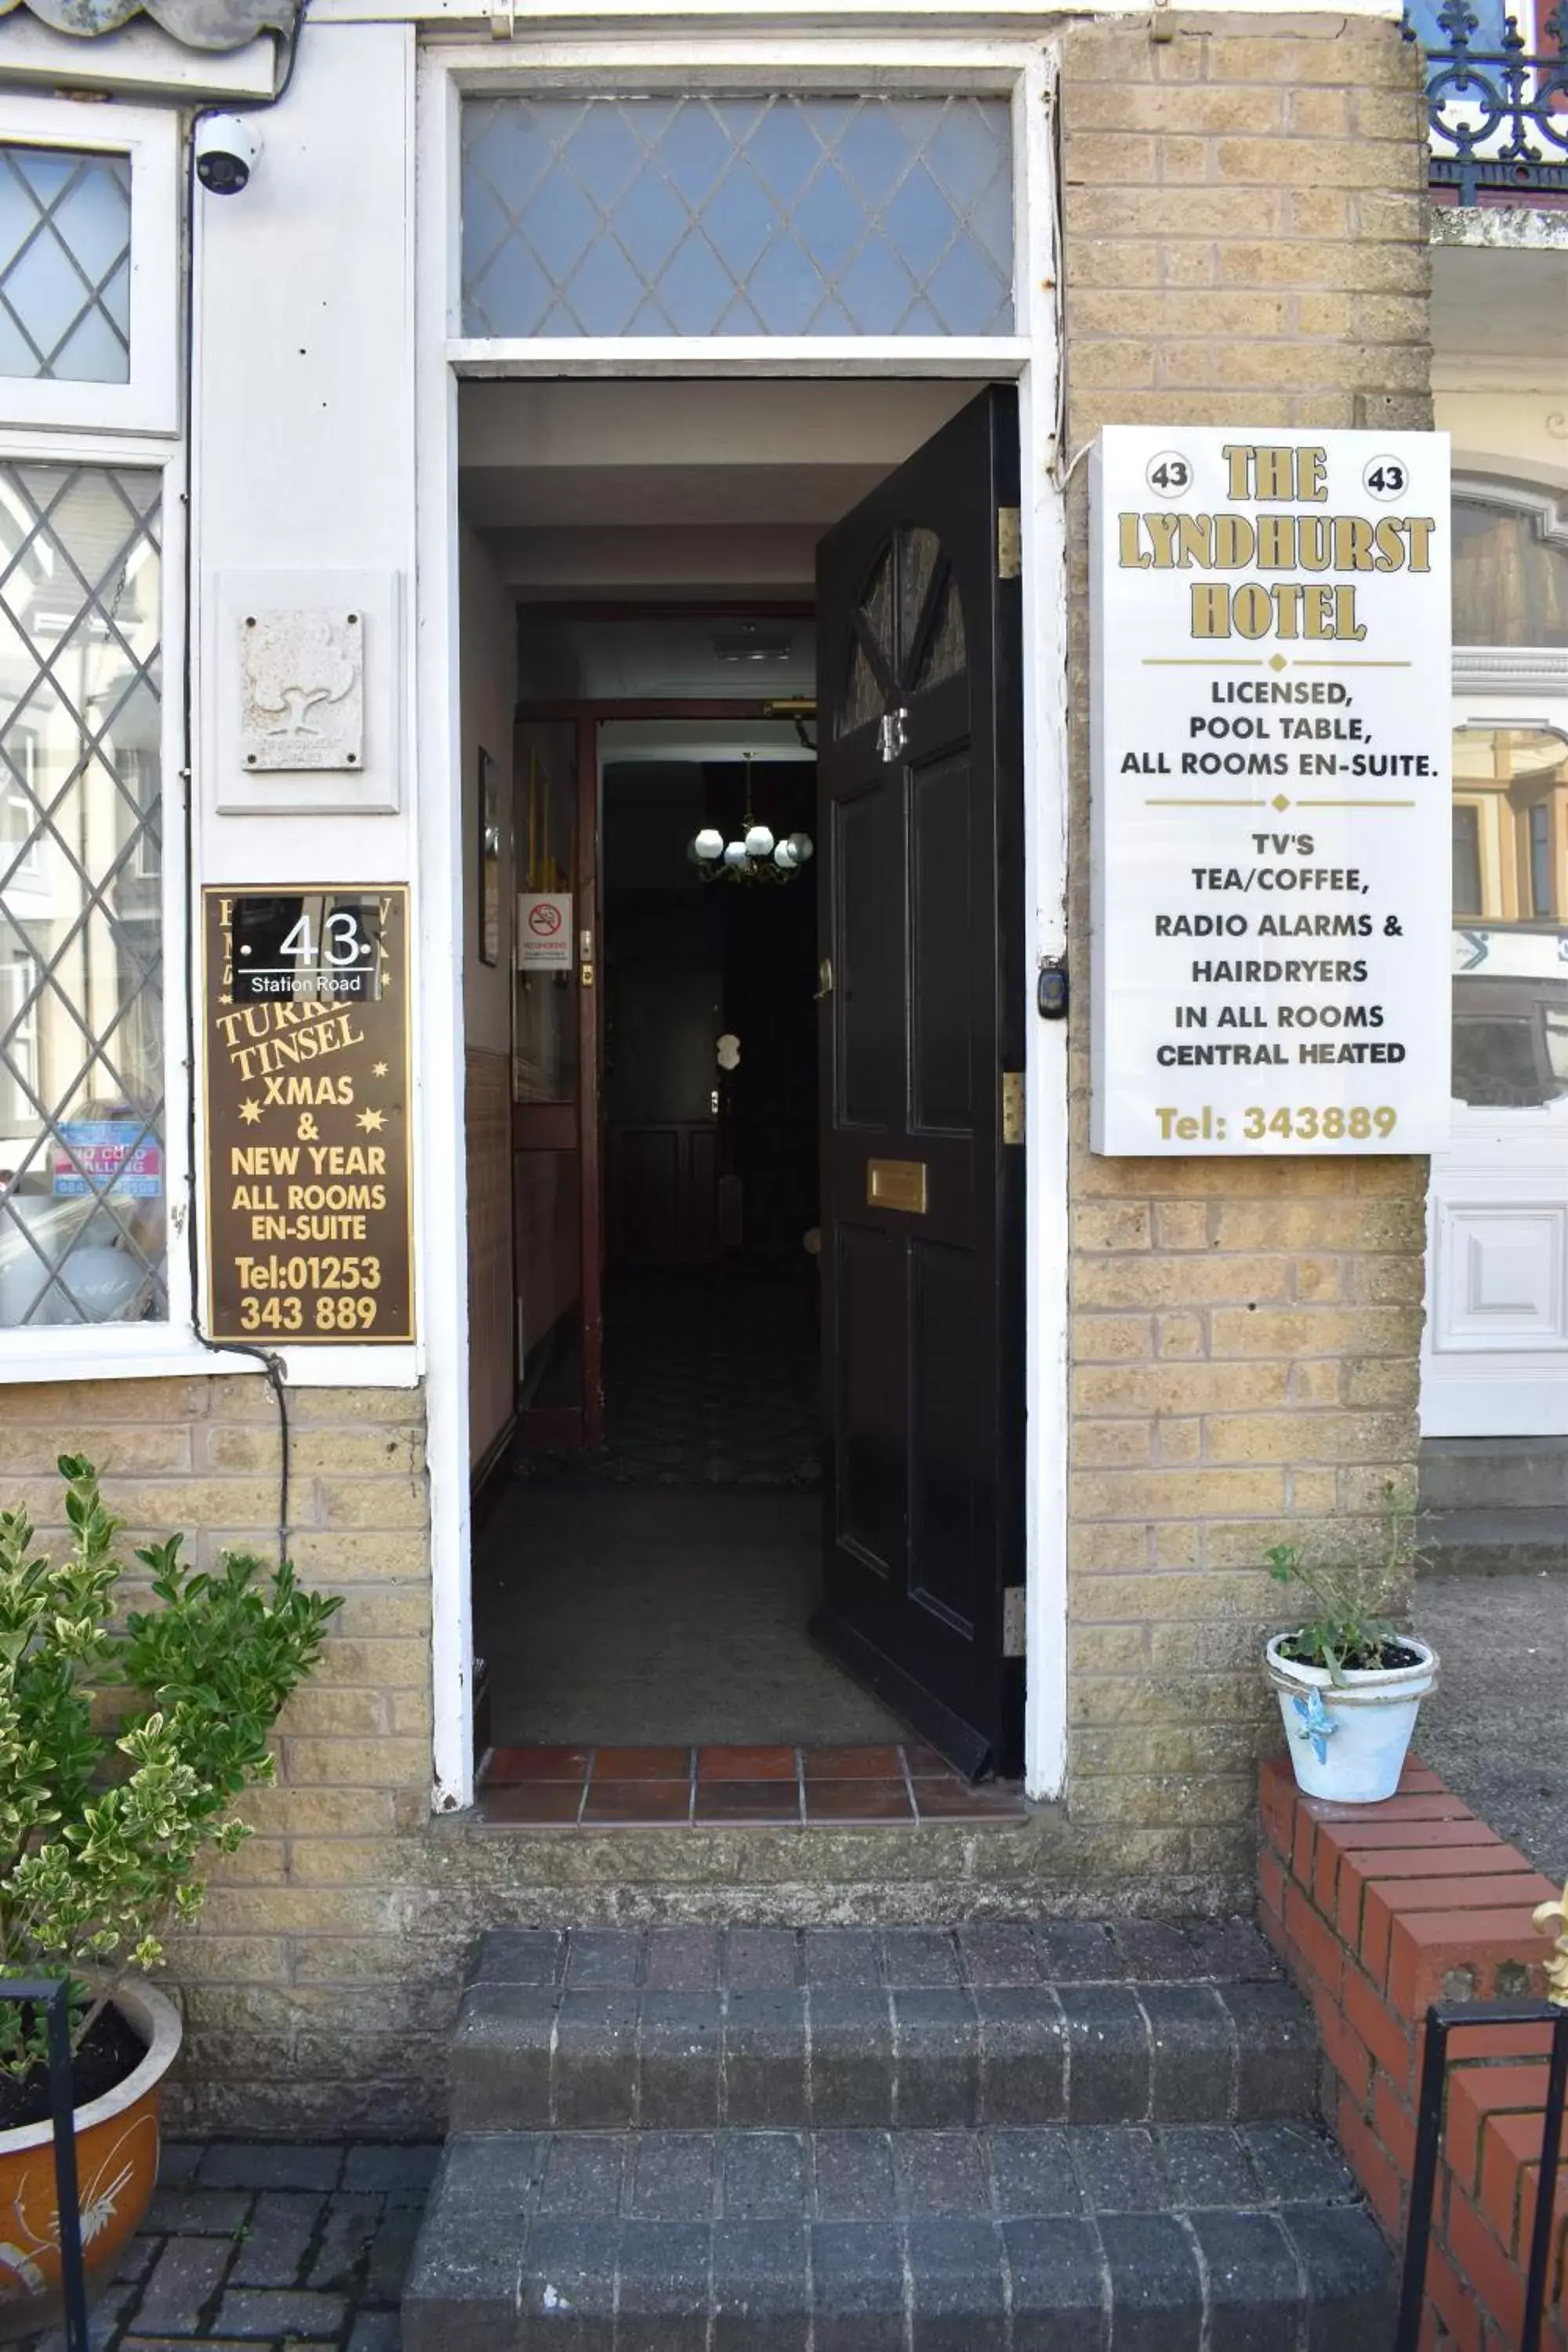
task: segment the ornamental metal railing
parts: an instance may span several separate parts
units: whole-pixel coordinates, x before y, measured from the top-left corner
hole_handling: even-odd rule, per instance
[[[1552,2037],[1521,2325],[1516,2352],[1541,2352],[1551,2277],[1553,2232],[1568,2084],[1568,2009],[1552,2000],[1522,2000],[1433,2005],[1427,2012],[1409,2214],[1394,2352],[1417,2352],[1426,2306],[1426,2280],[1442,2140],[1450,2037],[1472,2027],[1521,2024],[1551,2026]]]
[[[57,2195],[61,2304],[66,2352],[90,2352],[77,2160],[68,1983],[62,1979],[40,1980],[0,1979],[0,2000],[44,2012],[47,2021],[47,2066]]]
[[[1429,179],[1435,188],[1454,188],[1458,203],[1470,205],[1510,197],[1527,204],[1543,194],[1568,200],[1568,0],[1562,0],[1542,25],[1536,50],[1530,50],[1513,16],[1505,16],[1500,36],[1483,35],[1481,21],[1467,0],[1443,0],[1434,26],[1421,33],[1407,16],[1403,28],[1407,41],[1421,41],[1426,58],[1426,96],[1431,147]]]

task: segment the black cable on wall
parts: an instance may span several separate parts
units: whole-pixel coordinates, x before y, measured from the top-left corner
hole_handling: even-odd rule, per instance
[[[279,1445],[278,1553],[280,1565],[288,1557],[290,1485],[290,1432],[285,1363],[278,1351],[243,1342],[214,1340],[202,1328],[196,1164],[198,1136],[197,1091],[199,1077],[197,1009],[202,976],[194,837],[195,818],[194,685],[195,559],[193,519],[195,351],[195,247],[199,184],[195,171],[197,126],[214,114],[260,111],[275,107],[287,93],[294,75],[307,1],[303,1],[284,50],[284,69],[270,98],[244,107],[206,108],[192,113],[186,125],[182,397],[184,433],[183,572],[184,635],[181,685],[184,895],[186,1055],[186,1181],[185,1223],[190,1283],[190,1328],[200,1345],[211,1352],[244,1356],[259,1364],[277,1405]]]

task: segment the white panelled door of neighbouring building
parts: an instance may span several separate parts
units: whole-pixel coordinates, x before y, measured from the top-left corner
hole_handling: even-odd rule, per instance
[[[1568,659],[1559,690],[1539,677],[1534,685],[1458,694],[1454,742],[1453,1128],[1450,1144],[1432,1160],[1421,1421],[1426,1437],[1525,1437],[1568,1433]]]

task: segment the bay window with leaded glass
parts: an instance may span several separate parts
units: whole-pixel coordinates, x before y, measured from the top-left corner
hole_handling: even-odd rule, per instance
[[[50,1343],[20,1338],[86,1326],[157,1326],[169,1321],[170,1156],[164,862],[164,506],[175,428],[175,118],[10,99],[0,107],[0,1360],[47,1371]]]
[[[0,756],[5,784],[7,834],[0,873],[0,1327],[159,1318],[166,1314],[161,796],[147,790],[142,762],[157,776],[160,728],[160,476],[149,469],[0,462]]]

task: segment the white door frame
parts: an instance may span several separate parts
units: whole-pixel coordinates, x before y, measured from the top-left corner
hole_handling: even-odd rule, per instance
[[[1037,42],[868,34],[800,37],[774,30],[761,36],[530,39],[523,65],[485,47],[434,47],[421,53],[417,83],[416,346],[417,350],[417,752],[414,812],[420,988],[421,1242],[431,1527],[435,1809],[461,1808],[473,1795],[463,1068],[462,906],[467,856],[461,835],[457,477],[458,383],[461,376],[922,376],[1017,383],[1021,436],[1026,919],[1027,1370],[1026,1782],[1033,1796],[1058,1794],[1067,1762],[1068,1066],[1066,1024],[1041,1023],[1032,1005],[1037,964],[1064,952],[1067,864],[1066,550],[1059,460],[1059,262],[1054,151],[1055,58]],[[460,334],[459,100],[465,90],[704,87],[975,89],[1010,96],[1014,109],[1016,336],[984,341],[931,338],[465,341]]]

